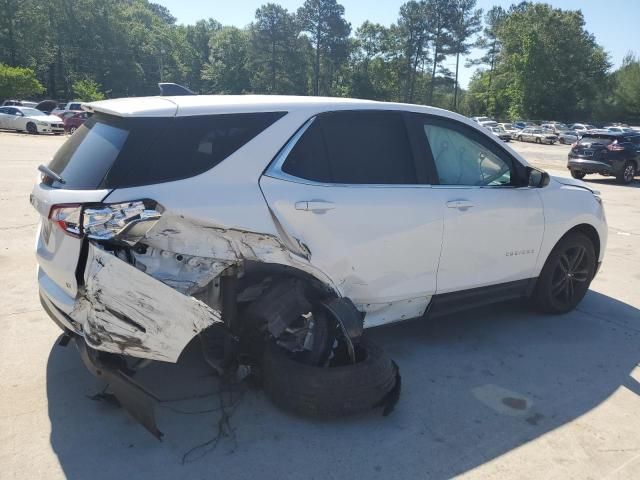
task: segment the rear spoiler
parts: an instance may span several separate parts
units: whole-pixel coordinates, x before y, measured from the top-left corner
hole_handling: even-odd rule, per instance
[[[161,96],[175,96],[198,95],[186,87],[173,83],[158,83],[158,88],[159,86]]]

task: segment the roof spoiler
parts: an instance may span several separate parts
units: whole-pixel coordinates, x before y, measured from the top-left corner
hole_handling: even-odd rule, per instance
[[[161,96],[175,96],[198,95],[186,87],[173,83],[158,83],[158,88],[159,86]]]

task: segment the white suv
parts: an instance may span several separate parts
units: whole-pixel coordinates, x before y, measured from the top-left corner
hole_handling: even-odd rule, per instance
[[[551,177],[532,166],[483,127],[455,113],[429,107],[347,99],[267,96],[183,96],[134,98],[100,101],[84,107],[95,114],[61,147],[33,189],[31,201],[42,217],[37,235],[38,282],[43,305],[55,322],[95,350],[175,363],[186,345],[207,327],[225,321],[225,314],[238,323],[242,305],[261,300],[266,278],[295,278],[302,289],[290,292],[313,304],[321,299],[340,299],[353,306],[367,328],[506,299],[529,296],[543,310],[560,314],[573,309],[584,296],[604,254],[608,229],[599,195],[579,180]],[[274,312],[270,332],[297,334]],[[343,306],[328,309],[337,317],[351,315]]]

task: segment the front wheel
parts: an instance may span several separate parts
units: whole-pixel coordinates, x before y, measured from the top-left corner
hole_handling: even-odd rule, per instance
[[[624,166],[622,170],[616,177],[617,183],[628,184],[633,181],[636,174],[636,170],[635,165],[631,162],[627,162]]]
[[[74,126],[72,126],[69,130],[69,132],[72,136],[73,132],[74,134],[77,128]]]
[[[540,138],[536,138],[536,142],[537,144],[541,144],[541,142]]]
[[[522,136],[518,136],[517,139],[518,141],[522,142]]]
[[[29,122],[28,124],[27,122],[26,128],[28,133],[34,135],[38,134],[37,128],[35,124],[31,122]]]
[[[597,262],[594,246],[590,239],[580,232],[574,232],[568,234],[560,240],[549,256],[537,281],[535,289],[531,299],[534,307],[546,313],[562,314],[573,310],[584,297],[594,276]]]
[[[582,179],[584,178],[586,174],[583,172],[578,171],[574,170],[571,170],[571,176],[576,179]]]

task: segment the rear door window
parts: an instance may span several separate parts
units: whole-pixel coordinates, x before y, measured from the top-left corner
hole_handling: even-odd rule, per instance
[[[258,113],[158,118],[123,118],[97,113],[87,120],[56,154],[48,167],[65,179],[65,184],[55,186],[70,189],[121,188],[178,180],[197,175],[213,168],[284,115],[283,111]]]
[[[295,146],[284,163],[282,169],[285,173],[308,180],[341,184],[414,184],[418,183],[413,156],[403,117],[400,112],[378,111],[347,111],[327,113],[317,117]]]

